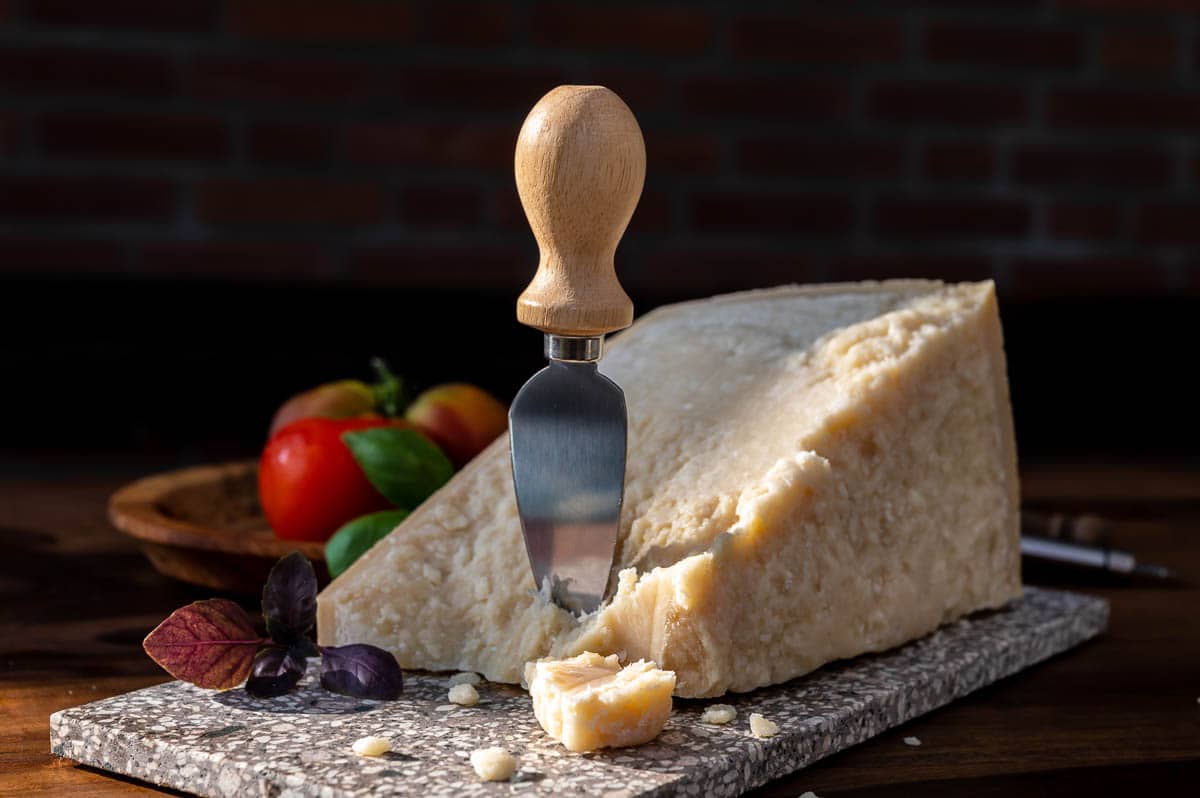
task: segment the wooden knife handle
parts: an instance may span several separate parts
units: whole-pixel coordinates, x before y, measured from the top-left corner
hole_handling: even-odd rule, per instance
[[[633,318],[633,304],[617,280],[613,256],[641,195],[645,173],[645,149],[641,131],[631,111],[617,95],[605,87],[565,85],[551,90],[532,108],[521,129],[515,151],[515,175],[519,196],[541,253],[537,273],[517,301],[517,318],[521,323],[559,336],[597,336],[630,326]]]

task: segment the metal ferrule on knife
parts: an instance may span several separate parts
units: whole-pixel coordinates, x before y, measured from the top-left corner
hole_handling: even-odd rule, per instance
[[[569,336],[563,336],[547,333],[544,337],[544,354],[550,360],[573,362],[596,362],[602,357],[604,335],[583,337]]]

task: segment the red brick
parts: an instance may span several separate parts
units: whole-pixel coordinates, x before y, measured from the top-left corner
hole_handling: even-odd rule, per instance
[[[1124,128],[1192,128],[1200,125],[1200,93],[1153,90],[1079,89],[1061,89],[1052,93],[1049,105],[1049,118],[1053,124],[1067,127],[1100,128],[1107,127]]]
[[[1005,66],[1023,68],[1067,68],[1080,66],[1084,58],[1083,39],[1079,32],[1064,29],[1022,28],[944,22],[932,24],[926,33],[925,42],[926,57],[932,62],[939,64],[963,64]]]
[[[757,136],[741,141],[738,145],[738,161],[744,171],[752,174],[831,179],[884,179],[900,177],[902,171],[903,147],[898,141],[843,138],[780,136]]]
[[[707,133],[652,130],[644,130],[644,136],[647,152],[647,168],[654,173],[693,174],[710,174],[716,170],[721,160],[721,145],[717,138]]]
[[[415,23],[413,9],[409,3],[383,2],[375,0],[226,0],[226,27],[234,34],[250,38],[295,42],[397,43],[414,39]]]
[[[947,123],[985,126],[1021,124],[1028,119],[1029,102],[1023,91],[1011,86],[978,82],[886,81],[870,89],[867,100],[867,107],[871,115],[882,120],[914,123]]]
[[[1177,45],[1176,37],[1170,32],[1113,29],[1102,32],[1101,59],[1109,71],[1162,73],[1171,71],[1175,66]]]
[[[34,274],[41,275],[49,273],[84,274],[106,274],[123,272],[127,263],[121,245],[108,241],[94,241],[0,235],[0,272],[8,274]]]
[[[1013,155],[1012,174],[1016,182],[1034,185],[1062,185],[1169,186],[1172,176],[1173,159],[1163,152],[1142,148],[1101,151],[1080,149],[1076,147],[1047,145],[1022,147]]]
[[[39,46],[0,49],[0,91],[41,95],[55,93],[157,97],[170,93],[175,87],[174,69],[169,59],[161,55],[139,54],[113,50]]]
[[[1139,241],[1168,244],[1200,244],[1200,203],[1192,202],[1162,202],[1141,206],[1137,212],[1137,237]]]
[[[670,195],[662,191],[651,189],[643,191],[628,228],[628,233],[633,235],[646,234],[660,234],[669,232],[671,225],[671,200]]]
[[[0,157],[8,157],[16,154],[20,151],[22,120],[14,113],[4,112],[0,114]]]
[[[1013,238],[1025,236],[1030,228],[1031,212],[1026,205],[1018,201],[983,198],[948,199],[890,198],[878,202],[875,212],[875,228],[878,233],[889,238]]]
[[[775,192],[724,192],[706,191],[693,196],[690,206],[693,229],[701,234],[714,233],[781,233],[791,235],[817,237],[832,237],[844,235],[850,231],[853,221],[853,206],[847,197]]]
[[[175,201],[175,188],[169,181],[147,178],[93,176],[85,177],[49,175],[10,176],[0,177],[0,215],[13,219],[40,221],[65,220],[95,222],[162,222],[172,217]]]
[[[444,125],[397,122],[393,123],[360,123],[351,125],[346,132],[347,157],[354,162],[362,164],[411,166],[462,169],[511,174],[517,133],[515,128],[480,124]]]
[[[177,32],[203,32],[213,29],[217,14],[217,0],[104,0],[100,2],[82,2],[78,0],[25,0],[25,18],[42,25],[69,27]]]
[[[509,43],[512,39],[514,30],[513,7],[509,2],[440,2],[427,5],[424,10],[425,16],[424,38],[440,45],[479,48],[498,47]]]
[[[350,277],[353,282],[374,285],[445,289],[447,285],[465,284],[477,289],[516,294],[525,287],[536,269],[537,253],[531,240],[525,248],[490,244],[431,244],[415,243],[368,247],[355,253],[350,262]]]
[[[1078,202],[1062,201],[1051,204],[1047,210],[1047,224],[1050,235],[1055,238],[1093,241],[1112,240],[1118,237],[1120,230],[1121,214],[1119,208],[1113,205],[1091,202]]]
[[[442,110],[455,108],[467,111],[491,110],[512,114],[522,114],[536,103],[550,88],[568,81],[562,69],[545,66],[494,66],[487,68],[458,68],[422,65],[399,68],[393,74],[381,73],[375,91],[380,97],[401,99],[407,106]]]
[[[228,152],[226,132],[220,118],[196,114],[121,114],[81,111],[48,112],[38,120],[37,129],[43,151],[52,155],[100,158],[151,159],[214,161],[225,158]]]
[[[1133,295],[1163,294],[1168,290],[1169,274],[1165,266],[1151,259],[1132,257],[1020,258],[1009,265],[1009,283],[1013,297],[1024,300],[1035,299],[1076,298],[1083,296],[1104,296],[1123,297]]]
[[[184,84],[188,92],[203,99],[226,101],[258,101],[271,100],[340,103],[369,94],[372,89],[372,72],[367,66],[328,60],[250,60],[201,57],[185,73]]]
[[[399,204],[401,221],[415,228],[467,228],[477,226],[483,221],[484,200],[475,188],[439,184],[406,186],[400,193]]]
[[[636,261],[628,266],[622,260],[622,252],[618,250],[617,261],[622,284],[634,295],[677,301],[684,298],[708,296],[712,294],[784,284],[812,282],[818,278],[810,257],[793,245],[781,251],[756,245],[721,248],[664,244],[641,252]]]
[[[250,130],[248,138],[249,154],[253,160],[265,163],[295,163],[314,164],[327,163],[331,159],[336,136],[331,128],[316,124],[286,123],[266,123],[254,125]]]
[[[606,4],[570,4],[545,2],[534,6],[531,23],[533,42],[543,48],[603,51],[638,51],[649,55],[677,57],[700,54],[707,49],[713,37],[713,24],[709,14],[688,6],[652,7],[633,5],[617,7]]]
[[[850,110],[850,97],[848,83],[838,79],[810,80],[781,76],[760,79],[721,77],[696,78],[685,82],[683,89],[683,102],[686,110],[693,113],[721,116],[800,119],[819,121],[848,118]]]
[[[1160,14],[1164,12],[1193,13],[1200,12],[1200,0],[1057,0],[1057,5],[1061,8],[1069,10],[1108,11],[1136,12],[1151,14]]]
[[[149,243],[142,247],[138,263],[144,272],[171,278],[188,277],[252,280],[282,278],[293,280],[299,278],[324,278],[335,276],[335,263],[316,246],[282,242],[265,242],[243,243],[170,241]]]
[[[730,33],[732,50],[746,59],[767,59],[809,63],[844,63],[857,64],[873,61],[894,61],[903,56],[902,34],[897,19],[854,17],[783,16],[755,14],[738,20],[733,24]]]
[[[900,279],[938,279],[952,282],[988,280],[994,277],[994,269],[988,257],[933,254],[918,252],[889,252],[869,255],[850,255],[836,258],[831,265],[828,279],[834,281],[850,281]]]
[[[298,179],[212,179],[199,185],[197,199],[198,214],[203,222],[219,224],[295,224],[341,226],[357,226],[378,223],[384,219],[387,205],[385,191],[375,183],[336,180]]]
[[[927,142],[921,151],[921,173],[928,178],[936,180],[966,180],[985,181],[990,180],[994,173],[995,163],[994,153],[990,144],[982,141],[941,140]]]

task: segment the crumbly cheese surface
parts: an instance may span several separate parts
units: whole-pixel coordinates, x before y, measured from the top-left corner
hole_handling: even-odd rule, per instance
[[[321,644],[372,643],[392,651],[404,668],[478,671],[491,681],[517,683],[526,661],[592,652],[653,661],[677,674],[676,695],[699,698],[784,682],[833,660],[894,647],[974,610],[1001,605],[1020,594],[1015,454],[998,312],[992,285],[902,281],[776,289],[731,295],[658,309],[615,338],[600,367],[625,390],[629,416],[626,492],[608,602],[595,613],[578,620],[535,593],[517,517],[506,437],[497,441],[329,586],[318,599]]]
[[[506,750],[498,746],[473,751],[470,755],[470,762],[477,776],[484,781],[505,781],[510,779],[516,771],[519,763],[518,759]]]
[[[387,738],[376,736],[369,736],[360,738],[353,743],[352,748],[353,752],[359,756],[374,757],[383,755],[391,750],[391,741]]]
[[[526,676],[536,717],[547,734],[558,740],[571,752],[584,752],[609,747],[624,747],[642,744],[658,736],[671,712],[676,674],[656,668],[654,663],[639,660],[622,668],[615,654],[604,657],[591,651],[562,660],[542,660],[526,665]]]
[[[472,684],[466,683],[450,686],[448,694],[448,700],[452,703],[464,706],[473,706],[479,702],[479,695],[476,689]]]
[[[749,717],[749,726],[752,734],[756,737],[763,738],[767,738],[775,736],[780,730],[778,724],[762,715],[758,713],[752,713]]]
[[[736,709],[732,706],[727,704],[715,704],[706,707],[700,718],[701,723],[716,725],[722,725],[727,724],[736,719],[737,715]]]

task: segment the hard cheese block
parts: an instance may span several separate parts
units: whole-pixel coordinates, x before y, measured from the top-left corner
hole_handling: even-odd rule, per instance
[[[998,312],[992,283],[950,285],[921,281],[774,288],[670,306],[651,313],[615,339],[601,366],[626,392],[630,418],[626,494],[610,599],[596,612],[578,620],[536,592],[522,543],[505,437],[496,442],[319,595],[318,633],[322,644],[371,643],[387,648],[408,668],[479,671],[493,681],[518,682],[527,661],[590,651],[652,661],[676,674],[677,696],[713,696],[786,681],[833,660],[896,646],[976,609],[999,606],[1020,594],[1015,453]]]

